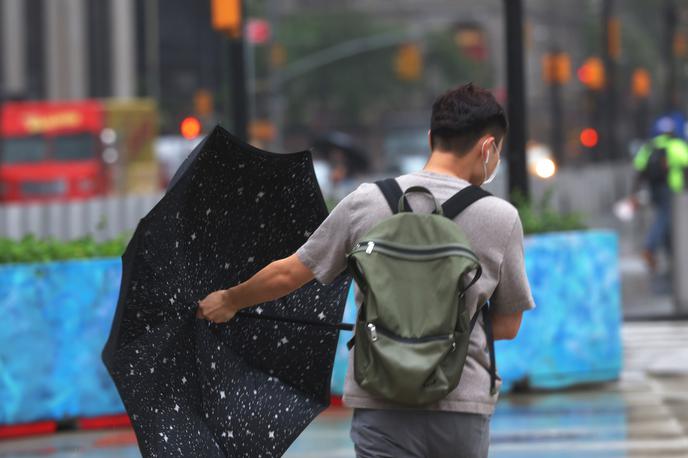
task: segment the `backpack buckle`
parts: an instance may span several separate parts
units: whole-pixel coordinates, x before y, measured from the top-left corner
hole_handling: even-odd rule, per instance
[[[367,326],[369,333],[373,342],[377,341],[378,339],[376,328],[375,324],[369,323],[368,322]]]

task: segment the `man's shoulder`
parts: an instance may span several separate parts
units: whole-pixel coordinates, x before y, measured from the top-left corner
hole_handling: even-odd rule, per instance
[[[477,202],[485,208],[498,213],[512,218],[518,216],[518,211],[516,207],[512,204],[506,200],[500,197],[494,195],[490,195],[482,199]]]
[[[503,231],[506,236],[513,228],[517,221],[520,221],[519,213],[515,206],[506,200],[496,196],[492,195],[479,200],[466,210],[466,216],[470,218],[477,219],[486,223],[492,231],[496,230],[501,233]]]
[[[491,194],[479,200],[471,206],[476,208],[483,212],[487,212],[512,220],[518,216],[518,211],[514,205],[502,198]],[[363,182],[345,198],[358,204],[373,201],[384,201],[384,197],[381,191],[375,182]],[[417,177],[412,174],[408,174],[394,178],[399,182],[403,183],[417,181]],[[446,197],[450,197],[455,193],[460,192],[464,187],[457,185]],[[432,184],[428,183],[428,188],[433,188]]]
[[[346,196],[346,200],[347,199],[353,202],[359,202],[368,200],[372,198],[383,197],[381,192],[376,184],[372,182],[363,182],[356,187],[353,191]]]
[[[385,202],[384,197],[375,183],[364,182],[359,185],[342,199],[337,206],[338,208],[343,209],[350,213],[354,213],[360,210],[369,209],[374,206],[379,206]]]

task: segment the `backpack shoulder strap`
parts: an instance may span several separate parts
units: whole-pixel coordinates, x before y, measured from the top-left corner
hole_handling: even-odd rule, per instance
[[[379,188],[383,194],[393,214],[397,214],[399,209],[399,202],[403,194],[403,192],[397,181],[393,178],[390,178],[374,182]],[[405,198],[404,205],[407,211],[413,211],[409,205],[407,200]]]
[[[442,206],[443,211],[445,216],[450,219],[453,219],[469,206],[478,200],[493,195],[477,186],[472,185],[463,189],[447,200]]]

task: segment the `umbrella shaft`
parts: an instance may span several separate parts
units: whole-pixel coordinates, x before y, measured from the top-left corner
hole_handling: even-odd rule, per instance
[[[281,317],[277,316],[247,312],[239,312],[237,315],[241,317],[250,318],[269,320],[274,321],[291,323],[314,326],[335,329],[342,331],[353,331],[354,325],[347,323],[340,323],[336,324],[324,322]]]

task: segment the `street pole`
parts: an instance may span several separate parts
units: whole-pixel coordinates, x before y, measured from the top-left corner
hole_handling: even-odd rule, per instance
[[[278,71],[275,67],[276,63],[271,61],[269,81],[269,112],[270,122],[274,126],[275,134],[270,146],[271,150],[282,151],[284,143],[284,122],[285,98],[282,92],[282,87],[281,80],[278,75]],[[271,50],[273,50],[276,42],[275,36],[279,28],[279,22],[280,16],[278,10],[278,0],[268,0],[267,6],[268,10],[268,18],[272,31],[269,44]]]
[[[233,133],[244,141],[248,141],[248,97],[246,83],[246,73],[244,28],[246,13],[244,0],[211,0],[211,17],[213,28],[227,36],[227,67],[229,83],[226,99],[225,115],[228,126],[232,126]]]
[[[598,106],[602,113],[603,128],[600,136],[601,142],[602,156],[606,159],[611,159],[613,160],[618,158],[618,150],[616,130],[616,57],[617,49],[611,47],[619,45],[616,43],[612,44],[612,40],[618,40],[617,36],[618,30],[612,28],[619,26],[617,21],[613,27],[611,22],[613,17],[613,0],[603,0],[602,11],[602,23],[603,34],[602,53],[605,72],[605,86],[603,94],[603,102]]]
[[[547,64],[549,67],[549,78],[551,121],[550,130],[550,142],[554,157],[559,167],[563,165],[565,159],[564,148],[562,93],[562,87],[564,83],[561,71],[562,59],[564,55],[560,49],[558,36],[560,32],[558,31],[559,20],[557,7],[552,3],[549,8],[549,30],[550,46]]]
[[[233,121],[233,130],[235,135],[246,141],[248,140],[248,99],[246,85],[246,74],[244,41],[243,34],[238,37],[230,38],[229,47],[231,89],[228,95],[228,108],[228,115],[231,110]]]
[[[148,0],[145,4],[146,30],[145,32],[146,38],[146,88],[147,96],[155,99],[156,103],[160,104],[160,52],[159,7],[159,0]]]
[[[508,141],[508,183],[509,195],[512,201],[516,194],[520,194],[525,199],[529,199],[529,190],[526,166],[526,152],[527,130],[523,38],[523,17],[522,0],[504,0],[505,10],[505,15],[507,66],[507,113],[510,125]]]
[[[564,161],[563,117],[562,104],[562,84],[558,81],[552,81],[550,84],[550,101],[551,117],[551,133],[550,131],[552,149],[558,166],[563,165]],[[556,55],[553,51],[552,55]]]
[[[675,4],[673,0],[665,0],[664,11],[664,15],[665,31],[663,51],[664,62],[667,74],[665,92],[664,108],[666,113],[672,112],[676,107],[676,71],[674,63],[674,39],[677,23],[677,13]]]

